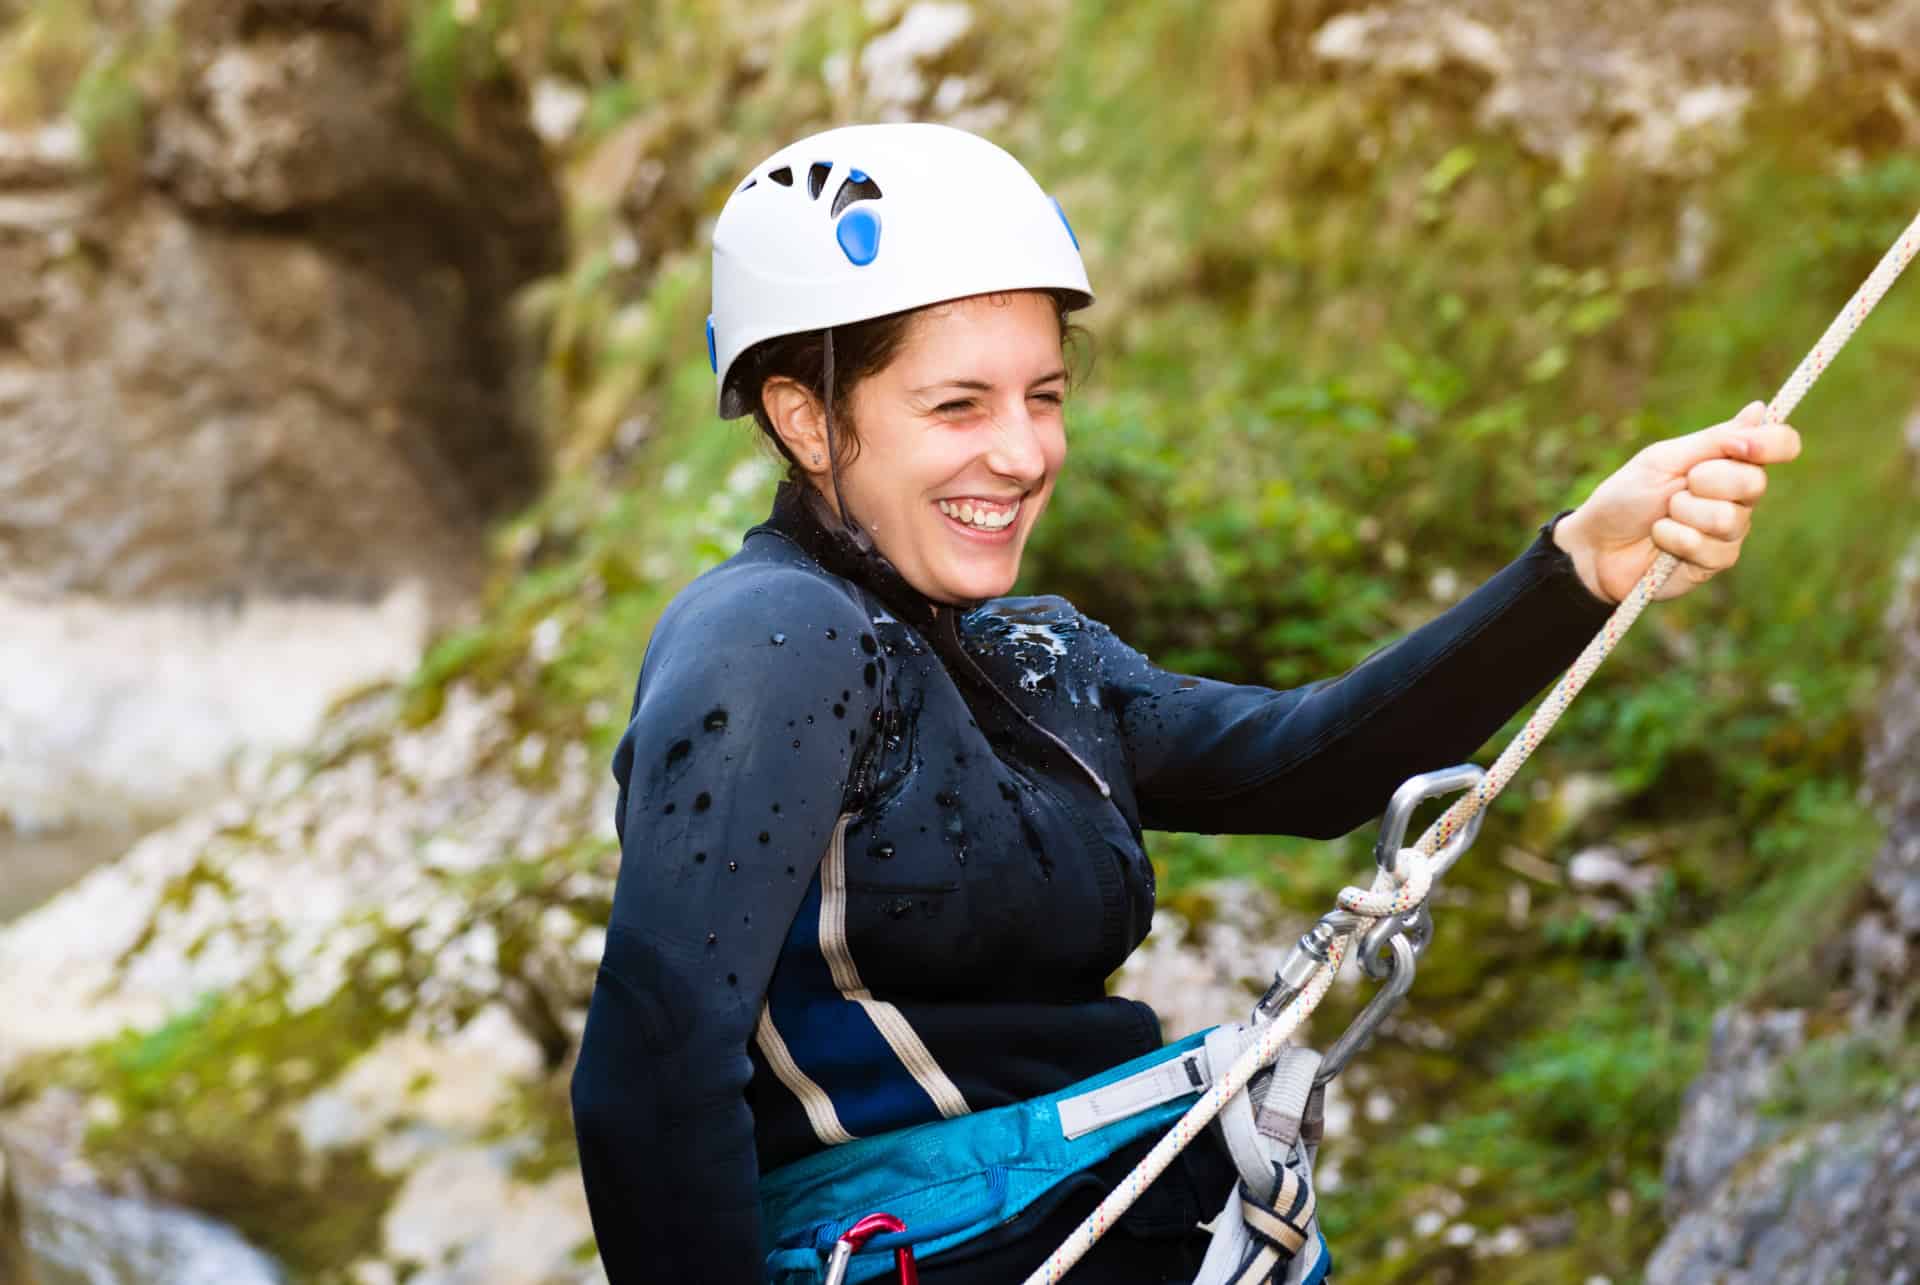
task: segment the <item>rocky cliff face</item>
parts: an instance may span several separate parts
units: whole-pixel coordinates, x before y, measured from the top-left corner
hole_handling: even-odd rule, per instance
[[[1869,780],[1888,817],[1888,834],[1851,932],[1834,953],[1843,958],[1844,1017],[1797,1009],[1723,1012],[1717,1019],[1708,1069],[1693,1087],[1666,1160],[1669,1233],[1647,1265],[1648,1285],[1746,1285],[1785,1280],[1908,1280],[1920,1255],[1920,1076],[1915,1075],[1909,1029],[1920,984],[1920,548],[1915,549],[1891,617],[1894,661],[1868,763]]]
[[[70,129],[52,128],[0,144],[0,403],[10,426],[0,465],[0,562],[8,589],[132,599],[202,599],[254,594],[370,598],[410,575],[438,584],[475,568],[482,522],[535,492],[542,456],[508,382],[515,365],[505,308],[513,289],[560,262],[561,206],[540,145],[511,94],[475,95],[466,143],[425,119],[413,102],[402,51],[374,3],[183,5],[171,20],[180,46],[175,86],[153,106],[137,174],[110,181],[94,169]]]
[[[462,99],[459,129],[430,122],[416,104],[400,36],[373,0],[332,3],[181,3],[165,18],[173,39],[166,90],[154,92],[133,154],[108,167],[71,123],[0,136],[0,631],[13,654],[0,674],[0,822],[32,830],[92,814],[167,812],[202,792],[236,745],[298,743],[334,692],[408,672],[431,622],[472,593],[485,562],[486,522],[536,493],[546,455],[514,385],[521,361],[507,311],[514,290],[562,261],[562,204],[519,95],[504,85],[479,86]]]

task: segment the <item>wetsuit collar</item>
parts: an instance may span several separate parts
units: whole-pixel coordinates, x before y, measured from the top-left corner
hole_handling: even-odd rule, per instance
[[[913,588],[877,549],[863,548],[838,522],[814,488],[786,480],[779,485],[770,516],[753,530],[770,530],[792,541],[830,573],[853,582],[875,594],[895,618],[927,635],[943,607]],[[968,602],[944,608],[961,615],[979,604]]]

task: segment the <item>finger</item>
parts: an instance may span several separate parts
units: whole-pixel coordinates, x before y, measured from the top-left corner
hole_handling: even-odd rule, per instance
[[[1670,476],[1680,476],[1696,465],[1711,459],[1724,458],[1745,458],[1748,451],[1748,439],[1763,429],[1759,426],[1744,425],[1737,420],[1651,444],[1641,454],[1642,458]]]
[[[1764,495],[1767,485],[1767,472],[1759,466],[1735,460],[1720,459],[1708,461],[1693,467],[1686,476],[1686,490],[1702,497],[1751,505]]]
[[[1669,502],[1669,513],[1672,518],[1715,540],[1737,543],[1745,537],[1750,528],[1752,509],[1728,500],[1703,497],[1689,490],[1677,493]]]
[[[1642,458],[1671,475],[1681,475],[1698,463],[1715,458],[1745,459],[1755,463],[1784,462],[1797,456],[1800,449],[1799,433],[1786,424],[1765,424],[1765,406],[1753,402],[1731,421],[1650,445],[1641,454]]]
[[[1797,458],[1801,452],[1801,440],[1799,432],[1790,425],[1782,423],[1756,427],[1743,433],[1747,448],[1742,458],[1757,464],[1783,463]]]
[[[1709,573],[1725,570],[1737,561],[1739,550],[1738,542],[1715,539],[1680,521],[1668,517],[1656,520],[1651,532],[1653,543],[1662,550],[1672,554],[1682,562]]]

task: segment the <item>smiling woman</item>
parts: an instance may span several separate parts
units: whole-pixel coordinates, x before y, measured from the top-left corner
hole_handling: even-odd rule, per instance
[[[1000,596],[1012,589],[1025,541],[1044,509],[1067,453],[1063,411],[1068,382],[1064,356],[1065,305],[1056,295],[1023,291],[970,297],[886,319],[891,359],[852,381],[829,435],[824,390],[777,373],[762,381],[756,415],[780,444],[799,480],[833,500],[839,520],[884,545],[895,568],[933,601],[951,604]]]
[[[716,221],[710,346],[723,416],[753,415],[791,465],[772,512],[733,556],[676,597],[652,636],[614,763],[623,860],[572,1090],[577,1137],[600,1252],[614,1285],[673,1279],[747,1285],[778,1269],[818,1280],[820,1238],[874,1209],[849,1206],[893,1146],[924,1159],[945,1139],[1137,1058],[1165,1057],[1153,1010],[1104,989],[1151,924],[1155,887],[1143,830],[1338,836],[1376,814],[1407,777],[1462,761],[1571,662],[1660,548],[1684,560],[1674,593],[1733,563],[1770,463],[1798,451],[1792,429],[1741,419],[1649,447],[1475,593],[1345,675],[1285,691],[1165,672],[1060,597],[1005,599],[1066,461],[1067,314],[1093,300],[1067,218],[1013,157],[985,140],[941,126],[905,124],[836,129],[782,149],[743,180]],[[920,1276],[932,1285],[1021,1280],[1115,1186],[1154,1139],[1101,1126],[1062,1139],[1056,1122],[997,1150],[988,1204],[933,1239]],[[1192,1282],[1208,1243],[1198,1227],[1262,1175],[1211,1133],[1190,1147],[1076,1268],[1076,1281]],[[1235,1269],[1236,1283],[1282,1279],[1308,1228],[1268,1237],[1259,1270]],[[907,1234],[959,1216],[936,1201]]]

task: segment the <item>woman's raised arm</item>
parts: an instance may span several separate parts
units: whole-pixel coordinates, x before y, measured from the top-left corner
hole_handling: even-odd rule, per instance
[[[1130,756],[1142,824],[1149,828],[1211,833],[1283,833],[1326,839],[1343,834],[1381,812],[1395,787],[1414,774],[1462,761],[1574,660],[1613,609],[1584,588],[1570,558],[1552,542],[1550,522],[1532,546],[1458,604],[1337,678],[1286,691],[1186,677],[1151,665],[1109,633],[1102,637],[1104,674]]]

